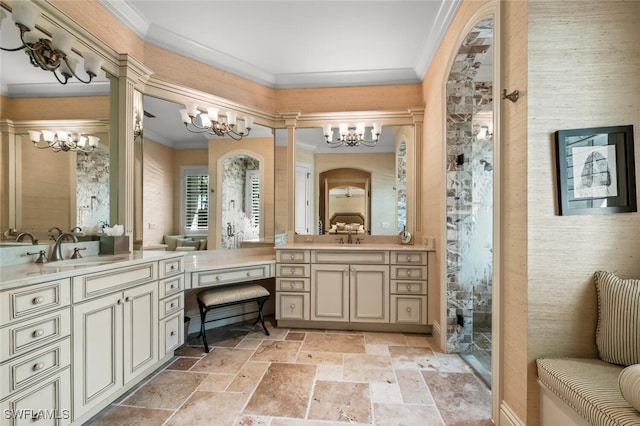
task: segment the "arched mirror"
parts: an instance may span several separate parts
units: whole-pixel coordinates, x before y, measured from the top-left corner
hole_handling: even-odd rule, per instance
[[[143,250],[155,249],[185,251],[244,248],[274,244],[274,137],[271,129],[254,123],[249,135],[239,140],[202,133],[192,133],[185,128],[179,112],[185,106],[177,102],[146,95],[144,99],[143,176],[142,202],[143,210]]]
[[[364,146],[331,148],[324,139],[321,128],[296,128],[295,133],[295,234],[331,234],[343,231],[361,232],[368,235],[396,235],[407,226],[407,198],[414,196],[408,193],[406,182],[408,162],[406,154],[408,145],[413,146],[415,142],[413,125],[383,126],[379,142],[373,147]]]

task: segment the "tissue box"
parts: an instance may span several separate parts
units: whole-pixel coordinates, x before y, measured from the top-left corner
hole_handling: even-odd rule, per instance
[[[110,254],[112,255],[125,253],[129,253],[129,236],[125,235],[120,236],[100,236],[100,240],[99,251],[100,254]]]

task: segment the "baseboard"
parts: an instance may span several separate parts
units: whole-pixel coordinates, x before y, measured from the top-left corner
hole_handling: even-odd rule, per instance
[[[517,415],[513,411],[505,401],[502,401],[500,405],[499,421],[498,424],[500,426],[525,426],[525,423],[521,421]]]
[[[442,338],[441,329],[439,322],[435,321],[434,321],[432,325],[432,335],[435,341],[440,345],[441,339]],[[441,347],[438,349],[445,350],[443,349],[445,348]]]

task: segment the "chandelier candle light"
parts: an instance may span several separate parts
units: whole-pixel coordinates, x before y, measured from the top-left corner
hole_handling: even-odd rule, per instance
[[[212,107],[207,108],[207,112],[201,112],[196,104],[187,104],[184,109],[179,110],[183,122],[188,131],[195,133],[205,133],[218,136],[228,136],[235,140],[241,140],[243,137],[248,136],[253,126],[253,118],[249,115],[245,115],[243,124],[241,126],[237,119],[237,113],[233,111],[227,111],[226,116],[219,116],[219,109]]]
[[[13,48],[0,47],[3,51],[17,51],[24,50],[28,55],[32,65],[53,73],[60,84],[66,84],[73,76],[79,81],[86,84],[90,83],[98,74],[103,61],[100,57],[90,52],[83,53],[85,71],[89,79],[83,79],[78,76],[75,71],[79,61],[71,57],[73,38],[66,30],[56,27],[51,31],[52,39],[39,38],[31,32],[36,26],[36,21],[41,14],[33,3],[25,1],[13,1],[12,18],[20,32],[21,46]],[[7,15],[0,9],[0,26]]]
[[[29,131],[30,140],[33,142],[35,147],[41,149],[51,148],[55,152],[62,152],[76,151],[86,153],[92,152],[98,146],[99,138],[95,136],[86,136],[73,132],[61,131],[57,132],[46,130],[41,131]],[[42,139],[46,143],[43,146]]]
[[[323,127],[323,131],[326,142],[331,148],[336,148],[340,146],[356,147],[362,145],[370,147],[376,146],[381,133],[381,125],[378,123],[372,123],[371,135],[371,139],[365,139],[365,123],[358,123],[355,127],[350,126],[346,123],[341,123],[339,126],[339,138],[335,141],[333,141],[333,133],[332,125],[328,124]]]

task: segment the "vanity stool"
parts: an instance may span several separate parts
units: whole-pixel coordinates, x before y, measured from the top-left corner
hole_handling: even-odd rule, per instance
[[[243,284],[229,285],[210,288],[202,291],[197,294],[197,300],[200,312],[201,324],[201,333],[205,349],[208,354],[209,349],[205,331],[205,323],[242,315],[245,314],[232,315],[227,317],[206,321],[206,315],[208,311],[215,309],[239,304],[251,301],[256,301],[258,308],[258,317],[253,324],[254,327],[260,321],[263,329],[266,335],[271,335],[264,324],[263,309],[264,303],[270,298],[270,292],[260,285],[249,283]]]

